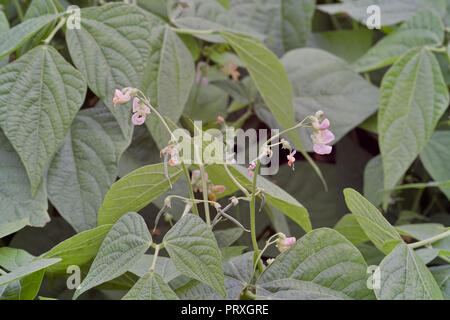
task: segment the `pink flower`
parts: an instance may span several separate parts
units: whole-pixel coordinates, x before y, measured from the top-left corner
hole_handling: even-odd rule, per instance
[[[330,122],[328,119],[324,119],[321,123],[319,119],[323,116],[323,111],[318,111],[314,117],[312,117],[312,121],[313,133],[311,137],[313,144],[313,150],[318,154],[323,155],[331,153],[332,149],[328,144],[332,142],[335,138],[334,134],[328,129],[330,126]]]
[[[251,162],[249,167],[248,168],[248,172],[250,177],[254,176],[253,175],[253,169],[254,171],[256,167],[256,163],[255,162]]]
[[[172,166],[177,166],[180,162],[178,158],[179,157],[174,156],[176,157],[172,156],[169,161],[169,165]]]
[[[279,238],[276,246],[280,252],[284,252],[287,250],[296,243],[296,239],[295,237],[291,237],[287,238],[284,234],[279,237]]]
[[[275,259],[273,258],[268,258],[266,261],[267,265],[269,265],[275,261]]]
[[[168,162],[170,166],[177,166],[180,162],[179,158],[178,157],[178,153],[179,151],[173,146],[170,145],[166,147],[160,152],[161,157],[166,155],[169,156],[170,156],[170,158]],[[164,161],[168,161],[166,157]]]
[[[133,103],[133,112],[132,121],[134,125],[141,125],[145,123],[147,113],[148,114],[150,114],[150,108],[143,103],[139,98],[134,98]]]
[[[204,86],[208,85],[209,81],[208,79],[209,69],[209,65],[206,63],[202,61],[197,64],[196,79],[196,83],[201,84],[199,85]]]
[[[202,185],[201,174],[200,170],[194,170],[192,173],[191,180],[191,184],[193,187],[193,191],[196,192],[202,192]],[[206,172],[205,175],[206,180],[208,180],[208,175]]]
[[[127,91],[124,93],[120,90],[116,89],[115,92],[113,100],[114,106],[115,108],[117,104],[123,104],[128,102],[131,98],[131,94],[129,90],[125,90]]]
[[[178,7],[182,12],[186,11],[184,10],[190,7],[189,3],[188,3],[184,0],[179,0],[178,3]]]
[[[214,185],[213,187],[212,185],[211,191],[216,194],[220,194],[225,192],[226,188],[225,186],[221,185]]]
[[[294,168],[294,163],[296,159],[295,158],[296,150],[292,151],[287,157],[288,161],[288,166]]]

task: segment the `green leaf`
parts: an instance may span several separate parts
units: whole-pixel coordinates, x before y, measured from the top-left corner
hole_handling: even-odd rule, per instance
[[[263,190],[267,203],[273,206],[279,210],[294,221],[307,232],[311,231],[312,228],[307,209],[294,198],[282,189],[265,178],[261,176],[258,176],[256,186]],[[252,181],[249,177],[246,169],[240,166],[229,166],[231,172],[244,187],[251,190]]]
[[[423,47],[422,49],[412,49],[398,60],[384,76],[381,86],[381,99],[378,117],[379,144],[383,160],[384,176],[384,189],[394,188],[408,168],[425,146],[430,138],[439,119],[449,104],[449,95],[437,61],[433,54]]]
[[[385,219],[380,211],[373,205],[356,191],[348,188],[344,190],[345,201],[350,210],[357,218],[358,222],[368,237],[375,245],[378,249],[387,254],[393,249],[398,242],[402,242],[402,239],[393,226]]]
[[[103,241],[113,225],[104,225],[93,229],[82,232],[68,239],[63,241],[55,246],[43,255],[44,258],[61,258],[62,260],[56,264],[48,268],[46,272],[53,273],[66,273],[69,266],[76,265],[81,267],[87,264],[94,259]]]
[[[80,111],[73,122],[68,135],[62,147],[52,160],[47,175],[47,188],[50,200],[59,212],[74,228],[78,232],[93,228],[97,225],[97,213],[110,186],[115,182],[118,171],[118,161],[127,144],[115,119],[103,103],[98,103],[96,107]]]
[[[131,211],[138,211],[142,209],[165,192],[170,186],[164,174],[164,164],[156,164],[143,167],[132,172],[115,183],[108,192],[98,214],[98,225],[115,223],[122,215]],[[168,171],[170,179],[172,183],[176,182],[184,172],[180,166],[176,167],[169,166]]]
[[[6,32],[0,34],[0,57],[3,57],[11,53],[21,46],[29,39],[35,35],[40,29],[46,25],[51,23],[63,15],[60,13],[58,14],[48,14],[27,20],[17,25],[10,29]]]
[[[0,239],[6,236],[14,233],[20,230],[26,226],[29,225],[29,218],[24,218],[22,219],[10,222],[2,223],[0,225]]]
[[[356,0],[352,1],[345,1],[344,3],[319,5],[318,9],[329,14],[335,14],[345,12],[354,19],[365,25],[367,20],[371,15],[367,13],[367,8],[371,5],[378,5],[380,8],[382,26],[390,26],[409,19],[413,14],[420,10],[424,9],[431,8],[444,15],[446,5],[445,0],[375,0]]]
[[[305,46],[311,29],[312,20],[315,9],[315,0],[274,0],[270,1],[252,0],[230,0],[230,12],[240,22],[256,32],[263,34],[267,37],[266,42],[267,46],[279,56],[290,50]]]
[[[420,159],[428,172],[435,181],[450,180],[450,162],[447,160],[450,159],[450,150],[448,146],[450,145],[450,131],[436,131],[432,136],[430,140],[427,144],[423,150],[420,155]],[[441,190],[447,197],[450,201],[450,187],[440,187]]]
[[[166,25],[152,29],[151,44],[151,50],[144,71],[144,76],[140,88],[151,100],[151,101],[163,116],[167,117],[176,123],[179,120],[189,96],[194,81],[195,71],[194,62],[191,53],[182,41],[169,25]],[[165,128],[156,116],[151,116],[147,124],[149,129],[161,150],[165,146],[170,139]]]
[[[158,273],[154,272],[149,272],[139,280],[133,287],[121,300],[177,300],[178,298],[176,294],[172,290],[164,281]]]
[[[86,291],[98,285],[118,277],[122,275],[132,267],[148,249],[152,243],[152,239],[145,222],[141,216],[134,212],[130,212],[119,219],[107,234],[92,264],[88,274],[81,284],[81,288],[77,289],[74,295],[74,299]]]
[[[8,31],[10,27],[9,22],[4,12],[2,10],[0,13],[0,34],[2,34]],[[0,60],[0,68],[8,64],[9,60],[9,56],[6,56],[1,59]]]
[[[159,256],[157,259],[154,271],[162,277],[163,281],[167,283],[171,281],[182,274],[176,269],[174,264],[172,260],[166,257]],[[144,277],[148,272],[152,265],[154,256],[152,255],[144,254],[139,260],[133,267],[128,270],[140,277]]]
[[[352,214],[348,214],[343,216],[335,226],[334,229],[340,233],[348,239],[352,244],[357,245],[369,241],[369,239],[362,228],[358,222],[356,215]]]
[[[343,236],[333,229],[322,228],[311,231],[299,240],[288,250],[280,255],[266,268],[261,276],[257,281],[257,295],[263,295],[278,299],[287,298],[290,293],[292,299],[374,299],[372,291],[368,289],[366,284],[367,278],[367,266],[361,253]]]
[[[199,217],[191,214],[187,214],[174,225],[164,237],[163,242],[167,250],[177,269],[185,275],[205,283],[209,285],[225,298],[226,295],[223,272],[222,270],[221,255],[217,243],[211,230]]]
[[[415,251],[415,252],[424,263],[427,264],[431,262],[437,257],[438,257],[440,251],[439,249],[429,248],[421,248],[416,250]]]
[[[379,207],[382,203],[383,199],[383,172],[382,159],[380,155],[378,155],[370,160],[367,164],[364,170],[364,197],[374,205]]]
[[[389,255],[384,258],[380,265],[381,287],[374,290],[378,299],[383,300],[442,300],[442,294],[437,283],[426,266],[413,250],[409,248],[406,244],[400,242]]]
[[[449,300],[450,300],[450,265],[443,265],[445,266],[431,267],[430,270],[439,286],[442,292],[443,296],[444,299]]]
[[[436,223],[424,223],[420,224],[413,224],[397,226],[397,230],[402,234],[413,238],[422,241],[445,232],[449,228],[445,228],[444,225]],[[429,247],[440,250],[439,255],[446,255],[450,256],[450,236],[432,243]]]
[[[42,176],[46,167],[64,139],[76,114],[84,101],[86,90],[86,84],[81,73],[72,67],[54,48],[44,45],[36,48],[12,63],[0,69],[0,125],[3,131],[19,155],[24,165],[31,183],[31,194],[35,196],[42,181]]]
[[[367,29],[356,29],[354,30],[338,30],[311,34],[308,40],[308,47],[310,47],[324,50],[345,60],[350,63],[355,61],[366,53],[371,47],[373,39],[373,32]]]
[[[50,221],[47,211],[48,206],[45,188],[43,182],[40,186],[33,199],[30,189],[30,183],[23,165],[19,157],[1,130],[0,131],[0,210],[2,223],[10,223],[14,225],[21,220],[28,220],[27,224],[34,226],[43,226]]]
[[[120,106],[114,109],[112,101],[115,89],[121,89],[127,87],[139,87],[143,76],[144,66],[150,50],[150,42],[145,40],[150,38],[150,29],[161,24],[162,20],[148,13],[135,6],[115,3],[97,7],[85,8],[81,10],[81,29],[67,30],[66,39],[69,51],[76,67],[80,70],[87,80],[89,88],[100,98],[104,101],[119,123],[125,138],[130,138],[133,128],[130,107]]]
[[[3,293],[0,293],[0,300],[31,300],[35,298],[40,288],[44,273],[44,269],[33,273],[20,279],[3,286]],[[29,264],[35,257],[23,250],[4,247],[0,249],[0,266],[1,266],[11,271],[25,265]],[[2,291],[2,287],[0,287],[0,292]]]
[[[217,241],[219,248],[223,248],[228,247],[235,242],[241,237],[243,233],[243,229],[236,227],[238,228],[231,228],[222,230],[218,230],[214,231],[214,235]]]
[[[444,27],[440,18],[437,14],[430,10],[425,10],[417,13],[404,23],[397,30],[383,38],[362,57],[351,66],[358,72],[365,72],[384,67],[393,63],[410,49],[425,46],[436,46],[442,44],[444,37]]]
[[[14,269],[14,270],[4,275],[0,276],[0,287],[14,281],[41,270],[45,269],[50,266],[60,261],[62,259],[56,258],[51,259],[36,259],[27,264]]]

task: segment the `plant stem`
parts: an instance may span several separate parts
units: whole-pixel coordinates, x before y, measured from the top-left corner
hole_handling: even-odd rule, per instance
[[[18,1],[19,0],[14,0],[14,5],[17,11],[18,16],[21,22],[22,21],[24,20],[24,17],[22,9]]]
[[[197,205],[194,200],[195,200],[195,198],[192,185],[190,182],[190,176],[186,166],[182,160],[181,163],[185,175],[187,179],[187,182],[189,187],[189,191],[190,197],[192,201],[193,205],[193,209],[194,213],[198,216],[199,214],[198,210]]]
[[[155,247],[155,252],[153,256],[153,259],[152,264],[150,270],[150,272],[153,272],[155,269],[156,263],[158,256],[160,248],[160,246],[158,243]]]
[[[206,174],[203,162],[202,164],[199,165],[201,175],[202,183],[202,190],[204,203],[206,222],[209,227],[211,224],[209,206],[208,202],[207,204],[208,198],[208,192],[207,187]]]
[[[48,45],[51,41],[57,32],[63,27],[66,22],[66,18],[64,17],[62,18],[61,18],[59,22],[49,35],[44,41],[44,44]]]
[[[259,269],[262,273],[262,265],[260,261],[258,259],[260,250],[259,252],[258,244],[256,236],[256,192],[257,192],[256,188],[257,176],[259,171],[260,165],[260,160],[258,160],[254,171],[254,175],[252,185],[252,191],[250,205],[250,214],[251,234],[252,242],[254,250],[254,263],[259,265],[258,266]]]
[[[419,209],[420,201],[422,197],[424,190],[425,189],[419,189],[417,194],[414,200],[413,205],[411,210],[415,212]]]
[[[251,197],[250,193],[247,190],[247,189],[240,184],[230,171],[227,164],[224,164],[224,167],[226,171],[229,176],[233,181],[245,195],[249,198]]]
[[[450,236],[450,230],[447,230],[447,231],[437,235],[424,240],[420,241],[410,244],[407,245],[412,249],[418,248],[424,246],[428,244],[431,244],[437,241],[445,238],[449,236]]]

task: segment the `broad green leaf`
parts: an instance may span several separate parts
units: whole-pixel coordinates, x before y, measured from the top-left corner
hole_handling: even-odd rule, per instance
[[[54,48],[44,45],[36,48],[12,63],[0,69],[0,125],[3,131],[19,155],[24,165],[31,183],[31,195],[36,195],[42,180],[42,176],[46,167],[64,139],[76,114],[84,101],[86,90],[85,81],[81,73],[72,67]]]
[[[358,29],[356,30],[337,30],[311,34],[308,40],[308,47],[310,47],[324,50],[343,59],[349,63],[354,62],[368,51],[372,45],[373,35],[372,31],[365,29]]]
[[[2,34],[8,31],[10,27],[9,22],[4,12],[2,10],[0,13],[0,34]],[[9,60],[9,56],[6,56],[1,59],[0,60],[0,68],[8,64]]]
[[[442,294],[437,283],[426,266],[413,250],[409,248],[406,244],[400,242],[389,255],[384,258],[380,265],[381,287],[374,290],[376,295],[379,300],[442,300]]]
[[[35,18],[29,19],[15,26],[6,32],[0,34],[0,57],[3,57],[13,52],[23,44],[29,39],[35,35],[41,28],[50,23],[51,23],[63,15],[61,14],[47,14]]]
[[[76,67],[80,70],[87,80],[89,88],[100,98],[104,101],[119,123],[125,138],[130,138],[133,128],[130,107],[122,105],[114,109],[112,101],[115,89],[121,89],[127,87],[138,87],[141,82],[145,65],[150,49],[149,37],[151,28],[162,23],[159,18],[148,13],[135,6],[115,3],[97,7],[85,8],[81,10],[81,29],[67,30],[66,39],[69,51]]]
[[[430,8],[443,15],[445,14],[446,5],[445,0],[375,0],[355,0],[353,1],[345,1],[344,3],[334,4],[327,4],[319,5],[318,9],[329,14],[335,14],[345,12],[354,19],[366,26],[367,19],[374,13],[368,14],[367,11],[368,7],[372,5],[376,5],[380,7],[381,21],[380,20],[382,26],[390,26],[409,19],[413,14],[420,10]]]
[[[103,225],[96,228],[82,232],[58,244],[42,256],[45,258],[61,258],[62,260],[56,264],[48,268],[46,272],[53,273],[66,273],[69,266],[76,265],[81,267],[88,264],[92,260],[94,259],[103,241],[113,225]]]
[[[293,89],[293,100],[296,120],[300,121],[319,110],[323,110],[326,116],[331,122],[331,130],[334,134],[337,142],[350,131],[357,126],[377,110],[379,102],[378,96],[379,92],[377,88],[351,69],[345,61],[325,51],[317,49],[306,48],[290,51],[281,60],[286,70]],[[298,132],[307,150],[312,151],[311,130],[302,127]]]
[[[412,49],[399,59],[384,76],[381,86],[381,99],[378,117],[379,144],[383,160],[384,176],[384,189],[391,189],[396,185],[411,164],[420,153],[431,137],[437,123],[449,104],[449,96],[447,88],[442,77],[438,63],[432,52],[422,47],[422,49]]]
[[[236,227],[238,228],[232,228],[214,231],[214,235],[217,241],[219,248],[223,248],[228,247],[236,241],[241,237],[243,233],[243,229]]]
[[[110,230],[103,241],[97,254],[92,264],[88,274],[74,294],[75,300],[79,295],[92,288],[120,276],[130,269],[141,257],[148,249],[152,243],[152,239],[145,222],[141,216],[134,212],[130,212],[119,219]]]
[[[353,214],[348,214],[343,216],[335,226],[334,229],[340,233],[348,239],[352,244],[357,245],[369,241],[369,239],[362,228],[358,222],[357,217]]]
[[[222,257],[222,261],[224,261],[224,262],[236,257],[240,256],[247,248],[246,246],[228,246],[230,247],[226,247],[220,248],[221,253]]]
[[[217,243],[211,230],[199,217],[191,214],[187,214],[174,225],[165,236],[163,242],[165,247],[174,263],[176,268],[183,274],[207,284],[224,297],[226,294],[222,269],[221,256]]]
[[[439,249],[429,248],[421,248],[416,250],[415,251],[415,252],[424,263],[427,264],[431,262],[437,257],[438,257],[440,251]]]
[[[28,263],[17,268],[10,272],[0,276],[0,287],[14,281],[29,275],[43,269],[45,269],[54,264],[62,260],[58,258],[54,258],[52,259],[36,259]]]
[[[155,272],[159,274],[162,278],[164,282],[168,283],[182,274],[176,269],[174,264],[172,260],[166,257],[161,257],[161,256],[157,258],[155,268]],[[128,270],[140,277],[144,277],[148,272],[152,265],[154,256],[152,255],[144,254],[139,260],[133,267]]]
[[[0,300],[31,300],[35,298],[40,288],[44,273],[44,269],[33,273],[20,279],[3,286],[4,290],[0,295]],[[0,266],[10,271],[11,271],[25,265],[29,264],[35,257],[23,250],[4,247],[0,249]],[[1,286],[0,291],[1,293]]]
[[[177,300],[178,298],[176,294],[172,290],[164,281],[158,273],[154,272],[149,272],[145,275],[144,275],[122,299],[123,300]]]
[[[436,131],[428,142],[423,150],[420,155],[420,159],[428,172],[435,181],[450,180],[450,151],[449,147],[450,143],[450,131]],[[439,187],[449,200],[450,198],[450,187]]]
[[[444,37],[444,27],[440,18],[437,14],[430,10],[425,10],[417,13],[404,23],[403,23],[399,29],[383,38],[362,57],[351,66],[358,72],[365,72],[384,67],[393,63],[410,49],[425,46],[436,46],[442,44]]]
[[[191,88],[194,83],[195,70],[193,58],[187,47],[169,25],[157,27],[152,30],[151,41],[151,48],[143,74],[144,74],[140,88],[151,100],[152,104],[159,110],[161,114],[175,122],[179,119],[190,94]],[[166,130],[157,116],[154,115],[149,117],[147,124],[150,131],[153,137],[160,149],[164,148],[170,139]]]
[[[22,219],[10,222],[2,222],[0,225],[0,239],[6,236],[14,233],[20,230],[26,226],[29,225],[29,218],[24,218]]]
[[[168,18],[167,7],[166,0],[154,0],[150,1],[146,0],[137,0],[138,5],[148,11],[159,16],[164,18]]]
[[[291,294],[292,299],[374,299],[372,291],[368,289],[366,284],[367,278],[367,266],[361,253],[343,236],[333,229],[322,228],[311,231],[299,240],[288,250],[280,255],[266,268],[261,276],[257,281],[257,294],[267,295],[275,299],[286,298]]]
[[[179,8],[177,0],[167,1],[170,21],[181,29],[196,31],[214,30],[215,31],[230,30],[246,32],[249,32],[248,27],[242,23],[232,14],[220,4],[216,1],[206,0],[189,0],[189,7],[182,10]],[[223,39],[218,35],[206,35],[193,32],[193,35],[201,39],[211,42],[223,42]]]
[[[94,228],[97,224],[97,213],[110,186],[115,182],[118,171],[118,161],[127,144],[114,117],[103,103],[98,103],[95,107],[80,111],[73,122],[68,135],[62,147],[52,160],[47,175],[47,187],[49,198],[58,211],[78,232]]]
[[[369,239],[373,242],[378,249],[387,254],[393,249],[398,242],[402,242],[402,239],[393,226],[386,220],[378,209],[355,190],[346,188],[344,191],[345,200],[347,205],[350,210],[356,217],[360,225]]]
[[[124,214],[131,211],[138,211],[142,209],[165,192],[170,186],[164,173],[164,164],[156,164],[143,167],[132,172],[122,178],[114,184],[108,192],[98,214],[98,225],[109,224],[113,224]],[[169,166],[168,171],[171,182],[174,183],[183,173],[181,166],[173,167]]]
[[[311,29],[312,20],[315,9],[315,0],[230,0],[230,12],[238,21],[247,26],[252,30],[266,36],[266,45],[279,56],[290,50],[305,46]]]
[[[443,265],[445,266],[432,267],[430,270],[439,286],[443,295],[443,299],[450,300],[450,265]]]
[[[374,205],[378,207],[382,204],[383,196],[383,172],[382,159],[380,155],[378,155],[370,160],[367,164],[364,170],[364,197]]]
[[[2,225],[4,223],[14,225],[19,221],[28,220],[27,224],[34,226],[43,226],[51,220],[47,212],[48,205],[46,192],[43,182],[40,186],[33,199],[30,189],[30,183],[23,165],[19,157],[1,130],[0,131],[0,208]],[[4,236],[0,231],[0,238]]]
[[[231,259],[223,264],[226,292],[226,300],[235,300],[239,299],[241,291],[249,284],[251,275],[253,268],[254,252],[249,252],[245,254]],[[177,295],[183,300],[223,300],[223,296],[220,295],[210,287],[200,282],[193,280],[182,287],[176,290]]]

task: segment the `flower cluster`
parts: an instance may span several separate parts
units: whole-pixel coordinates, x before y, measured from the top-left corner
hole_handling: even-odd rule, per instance
[[[119,104],[124,104],[128,102],[133,98],[133,108],[132,123],[135,125],[141,125],[145,123],[146,118],[147,114],[150,114],[151,110],[140,98],[136,97],[138,90],[135,88],[128,87],[121,90],[116,89],[114,94],[113,103],[115,108]]]
[[[226,189],[226,187],[222,185],[215,185],[209,182],[207,173],[205,173],[205,178],[207,181],[207,185],[208,197],[210,201],[214,201],[214,203],[217,199],[217,195],[224,193]],[[200,170],[194,170],[192,173],[191,182],[192,187],[193,185],[193,191],[196,192],[203,192],[203,188],[202,183],[201,174]]]
[[[266,146],[264,146],[263,149],[258,157],[252,161],[251,161],[249,166],[248,169],[249,176],[252,177],[254,173],[254,171],[257,165],[257,161],[262,159],[265,157],[272,157],[273,153],[273,152],[270,147]]]
[[[296,238],[294,237],[287,237],[283,234],[281,233],[278,237],[276,246],[280,252],[284,252],[287,250],[296,243]]]
[[[315,116],[311,117],[311,121],[313,130],[313,134],[311,136],[313,143],[313,149],[315,153],[322,155],[330,154],[332,150],[332,146],[327,145],[332,142],[335,138],[334,134],[329,130],[330,125],[330,121],[325,118],[322,122],[321,120],[324,114],[323,111],[317,111]]]
[[[175,166],[179,164],[180,162],[178,155],[179,151],[178,150],[173,144],[174,143],[169,143],[169,145],[160,152],[160,156],[165,158],[165,159],[169,157],[170,155],[170,158],[168,162],[170,166]]]

